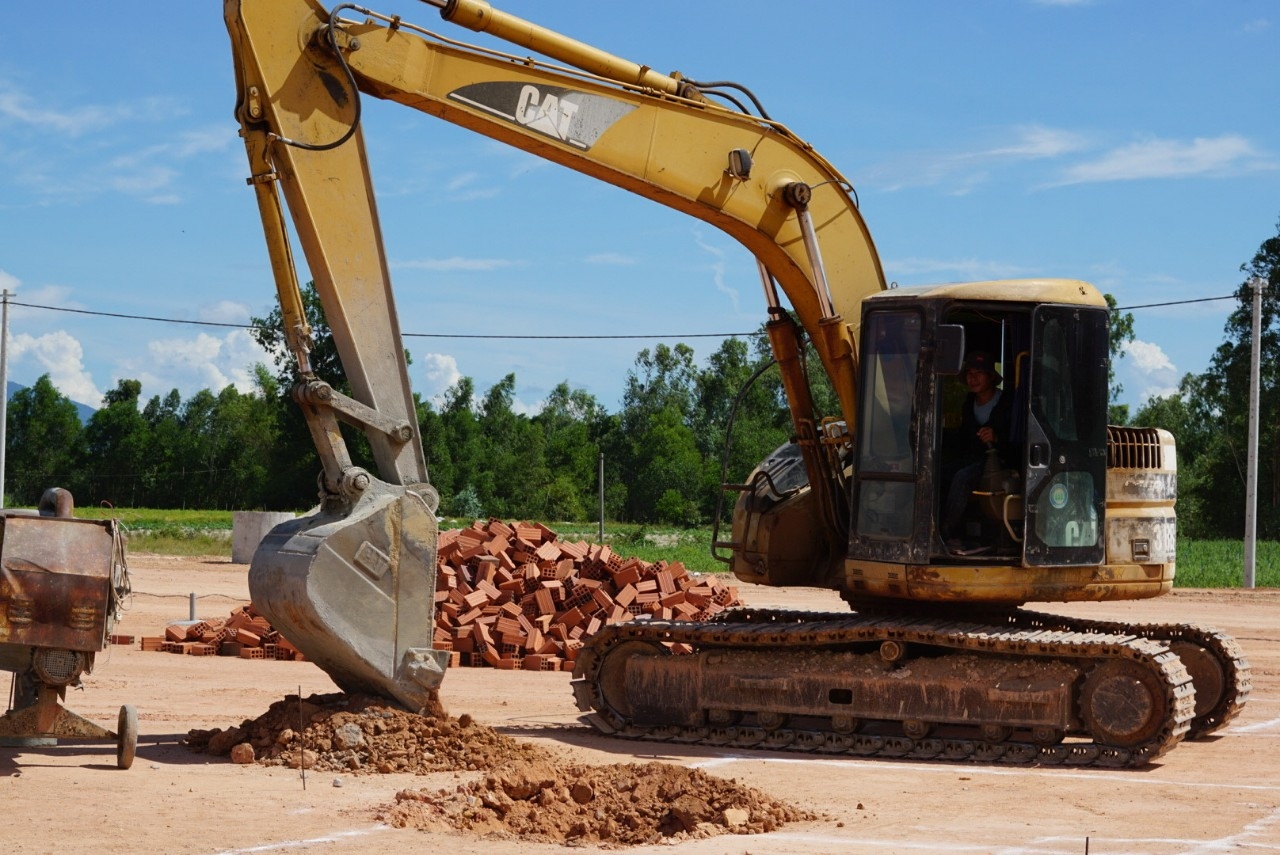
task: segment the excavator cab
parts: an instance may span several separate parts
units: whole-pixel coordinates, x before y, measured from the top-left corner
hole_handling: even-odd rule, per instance
[[[911,565],[1014,568],[1097,567],[1105,560],[1108,338],[1107,309],[1083,283],[988,283],[895,289],[867,300],[862,323],[861,379],[847,573],[855,591],[867,572],[889,579],[883,565],[898,565],[900,580],[880,586],[881,594],[906,596]],[[957,437],[960,409],[967,392],[957,352],[984,352],[993,363],[1000,396],[1009,396],[1007,433],[989,451],[980,476],[958,491],[965,506],[958,532],[945,532],[948,498],[960,467],[978,465],[971,459],[957,459],[966,438]],[[1001,599],[1023,589],[968,583],[949,588],[952,597]],[[1064,592],[1080,583],[1074,577],[1059,582]],[[1023,293],[1040,291],[1046,299],[1027,299]]]

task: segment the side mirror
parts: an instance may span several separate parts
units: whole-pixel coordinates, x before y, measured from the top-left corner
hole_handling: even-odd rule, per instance
[[[934,369],[936,373],[946,375],[954,375],[959,374],[963,366],[965,347],[965,329],[963,325],[955,324],[939,324],[936,329],[936,340]]]

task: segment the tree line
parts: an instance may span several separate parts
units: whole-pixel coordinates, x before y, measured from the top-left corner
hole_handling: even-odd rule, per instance
[[[1261,301],[1258,452],[1257,531],[1259,539],[1280,540],[1280,221],[1276,235],[1265,240],[1251,259],[1239,268],[1246,275],[1235,294],[1236,304],[1225,325],[1223,343],[1217,347],[1205,373],[1184,375],[1176,392],[1147,401],[1133,417],[1133,424],[1166,428],[1176,437],[1178,456],[1178,520],[1180,535],[1202,538],[1242,538],[1244,531],[1248,452],[1253,303],[1252,279],[1261,278],[1266,284]]]
[[[787,440],[792,430],[777,372],[766,372],[736,401],[744,382],[771,362],[763,336],[726,339],[701,366],[685,343],[642,350],[627,375],[621,408],[612,413],[588,392],[561,382],[531,415],[515,410],[517,376],[509,374],[484,392],[468,377],[460,378],[435,403],[414,398],[431,481],[441,495],[441,513],[449,516],[586,521],[598,515],[601,456],[604,469],[604,513],[611,520],[697,525],[713,515],[725,465],[729,481],[744,479],[754,464]],[[203,390],[184,400],[177,390],[145,399],[140,381],[125,378],[104,396],[102,406],[83,425],[75,405],[44,376],[12,396],[8,410],[6,500],[9,505],[33,505],[50,485],[69,489],[80,506],[293,510],[315,503],[320,465],[298,406],[289,398],[295,375],[282,341],[278,309],[265,319],[254,318],[254,336],[273,356],[277,369],[256,365],[253,392]],[[313,287],[308,286],[303,296],[317,338],[310,358],[317,374],[347,392],[345,378]],[[342,426],[355,461],[375,472],[364,436]],[[734,440],[725,459],[724,438],[737,403]]]
[[[562,382],[532,415],[515,411],[517,376],[512,373],[482,392],[468,376],[460,379],[435,403],[416,399],[417,415],[430,472],[445,515],[582,521],[597,518],[600,487],[598,469],[603,454],[604,515],[611,520],[694,525],[712,518],[723,481],[742,482],[755,464],[789,439],[792,429],[781,384],[762,335],[727,339],[700,364],[686,344],[641,350],[626,378],[620,409],[612,413],[589,393]],[[276,370],[259,364],[252,392],[202,390],[184,401],[177,390],[144,400],[139,380],[121,379],[86,424],[46,375],[12,396],[8,411],[6,499],[10,505],[33,505],[47,486],[68,487],[79,503],[123,507],[296,510],[316,497],[319,463],[299,411],[288,396],[294,374],[281,339],[279,310],[254,322],[254,336],[273,355]],[[1179,528],[1184,537],[1241,537],[1246,475],[1253,276],[1269,281],[1262,308],[1258,530],[1263,539],[1280,539],[1280,239],[1279,234],[1265,241],[1248,264],[1220,345],[1205,373],[1185,375],[1176,393],[1148,400],[1133,414],[1112,403],[1111,422],[1169,429],[1178,442]],[[318,374],[343,389],[344,376],[313,287],[303,294],[317,339],[311,360]],[[1111,345],[1113,362],[1134,337],[1133,315],[1112,311]],[[816,358],[809,360],[820,412],[839,412]],[[362,436],[347,434],[357,460],[370,468]],[[1112,401],[1123,391],[1112,375]]]

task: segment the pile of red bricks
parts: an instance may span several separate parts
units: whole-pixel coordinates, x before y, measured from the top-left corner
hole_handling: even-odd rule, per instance
[[[450,665],[545,671],[569,670],[584,642],[604,626],[646,617],[668,620],[705,620],[728,607],[739,605],[737,589],[710,577],[692,577],[681,563],[651,562],[619,556],[606,545],[564,541],[552,530],[538,523],[491,521],[477,521],[468,528],[442,531],[439,538],[434,648],[451,651]],[[201,656],[219,655],[253,659],[300,660],[305,658],[249,604],[234,609],[228,618],[169,623],[163,636],[141,638],[141,649]],[[673,652],[688,652],[684,646],[676,644]]]
[[[141,637],[141,649],[198,656],[237,656],[244,659],[301,660],[305,657],[275,629],[249,604],[234,609],[228,618],[175,622],[166,627],[164,637]]]
[[[632,620],[642,616],[671,620],[704,620],[730,606],[739,605],[736,588],[689,575],[682,564],[619,557],[606,545],[561,541],[556,533],[539,523],[478,521],[468,528],[441,532],[439,544],[434,647],[453,651],[451,665],[551,671],[569,669],[584,641],[605,625]]]

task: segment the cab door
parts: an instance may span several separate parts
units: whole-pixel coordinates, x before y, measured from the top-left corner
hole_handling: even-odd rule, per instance
[[[1069,306],[1040,306],[1033,312],[1033,335],[1029,399],[1027,405],[1027,441],[1024,473],[1025,505],[1024,562],[1036,566],[1076,566],[1101,564],[1105,554],[1105,498],[1107,447],[1106,425],[1109,345],[1106,309]]]
[[[932,466],[922,465],[921,453],[932,453],[931,442],[921,447],[918,436],[932,437],[934,378],[926,365],[921,367],[926,321],[920,306],[870,312],[864,317],[862,351],[860,359],[860,393],[852,501],[852,520],[848,553],[851,558],[905,564],[926,562],[932,497]],[[917,420],[922,418],[929,419],[923,429]]]

